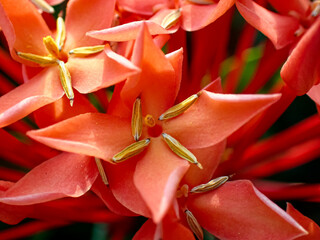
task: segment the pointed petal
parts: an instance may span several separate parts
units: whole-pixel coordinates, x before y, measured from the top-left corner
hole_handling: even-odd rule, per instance
[[[278,100],[280,96],[279,94],[267,95],[247,95],[217,94],[209,92],[204,90],[197,101],[184,113],[178,117],[168,120],[163,123],[163,131],[175,137],[187,148],[204,148],[215,144],[223,140],[253,117]]]
[[[150,33],[152,35],[165,34],[169,34],[171,31],[166,30],[163,28],[158,24],[152,21],[135,21],[137,22],[132,22],[121,25],[114,27],[97,31],[91,31],[86,34],[89,36],[98,39],[108,41],[115,41],[117,42],[133,40],[137,38],[139,31],[144,23],[145,24],[147,25]]]
[[[115,154],[121,151],[124,147],[129,145],[133,142],[131,134],[131,129],[130,120],[123,120],[123,119],[105,114],[95,113],[87,113],[66,120],[46,128],[38,130],[30,131],[26,134],[34,139],[51,147],[64,151],[78,153],[101,158],[109,162]]]
[[[170,62],[163,53],[154,43],[149,33],[146,24],[140,31],[139,36],[135,43],[132,58],[132,62],[137,66],[141,68],[141,73],[138,75],[130,78],[126,81],[121,93],[121,97],[126,104],[131,109],[136,98],[140,95],[142,104],[143,115],[150,114],[156,118],[162,114],[166,110],[173,105],[174,102],[177,84],[175,80],[175,72]]]
[[[130,61],[112,51],[109,46],[106,46],[105,51],[97,55],[89,57],[84,58],[80,57],[71,57],[66,65],[71,75],[73,87],[81,93],[88,93],[107,87],[111,86],[124,80],[129,76],[133,75],[139,71],[139,69],[133,65]]]
[[[314,86],[307,92],[309,93],[307,93],[310,98],[318,105],[320,105],[320,84]]]
[[[146,204],[139,191],[134,183],[134,170],[137,163],[143,155],[145,151],[144,152],[123,162],[120,164],[110,164],[106,169],[106,173],[108,177],[109,183],[110,188],[116,199],[124,206],[130,210],[135,213],[149,218],[151,217],[151,213]],[[148,148],[145,150],[148,151]]]
[[[12,123],[22,118],[43,106],[53,102],[62,97],[64,93],[60,83],[59,76],[58,68],[54,66],[44,70],[29,81],[21,85],[0,98],[0,126],[3,127]]]
[[[191,198],[189,196],[188,207],[200,224],[203,227],[219,238],[226,239],[260,239],[262,235],[264,239],[292,239],[306,234],[306,232],[298,223],[275,204],[268,199],[253,186],[251,182],[244,180],[238,181],[228,182],[216,190],[204,194],[200,194]]]
[[[119,203],[112,193],[110,187],[105,185],[102,181],[101,179],[97,179],[91,189],[106,205],[112,212],[122,216],[136,216],[136,214],[131,211],[123,206],[123,205]]]
[[[299,24],[298,20],[292,17],[285,16],[274,13],[262,7],[253,1],[249,0],[237,0],[236,3],[237,8],[246,21],[260,31],[270,39],[274,45],[276,49],[282,48],[291,43],[295,40],[295,32],[299,29]]]
[[[6,191],[0,198],[0,202],[15,205],[26,205],[50,201],[53,200],[68,196],[73,197],[79,197],[89,190],[98,175],[98,171],[92,158],[82,155],[67,153],[63,153],[39,165],[33,169],[15,184]]]
[[[314,85],[319,83],[320,79],[320,61],[318,61],[318,54],[320,50],[320,21],[319,17],[316,21],[300,40],[281,69],[281,76],[286,83],[300,95],[304,94]]]
[[[18,0],[13,2],[9,0],[0,0],[0,25],[3,32],[8,42],[11,54],[14,59],[20,62],[29,64],[27,60],[26,62],[16,55],[15,50],[17,51],[31,53],[41,55],[46,55],[47,53],[43,44],[42,38],[46,36],[51,35],[51,32],[47,26],[41,15],[36,8],[30,1],[26,0]]]
[[[235,1],[236,0],[223,0],[225,1],[220,0],[217,4],[213,3],[214,4],[205,5],[189,4],[187,3],[181,7],[182,15],[182,22],[181,24],[183,29],[187,31],[195,31],[205,27],[206,26],[213,22],[224,14],[228,10],[234,5]]]
[[[86,32],[93,30],[98,30],[108,28],[110,27],[113,19],[114,14],[114,10],[115,0],[89,0],[91,1],[83,0],[70,0],[67,7],[66,20],[66,38],[65,49],[69,51],[73,48],[92,45],[97,45],[102,42],[86,36]]]
[[[303,227],[308,231],[308,235],[307,236],[303,236],[299,238],[296,239],[298,240],[305,240],[320,239],[320,228],[314,221],[307,217],[302,214],[291,205],[293,204],[287,203],[287,207],[286,212],[292,217]]]
[[[181,179],[188,169],[190,164],[185,160],[180,158],[172,152],[160,137],[158,138],[153,138],[148,146],[148,150],[144,156],[138,161],[134,175],[134,183],[141,194],[152,213],[153,222],[159,223],[162,219],[172,204],[173,199],[175,198],[178,185]]]

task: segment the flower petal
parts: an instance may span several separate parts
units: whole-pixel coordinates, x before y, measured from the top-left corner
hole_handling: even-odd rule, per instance
[[[183,159],[180,158],[172,152],[160,137],[156,138],[152,138],[147,151],[143,157],[138,161],[134,175],[134,182],[141,195],[152,212],[152,217],[154,222],[159,223],[162,219],[172,204],[173,199],[175,198],[178,185],[181,179],[188,169],[189,167],[189,163]]]
[[[135,13],[146,15],[150,15],[154,13],[157,10],[156,7],[160,8],[166,5],[167,4],[167,0],[154,0],[150,1],[140,0],[117,0],[119,7],[124,9],[124,10]]]
[[[140,95],[142,104],[142,110],[144,115],[150,114],[155,117],[159,116],[166,110],[173,105],[175,97],[177,84],[175,80],[175,72],[170,62],[163,53],[154,43],[149,33],[146,24],[141,29],[133,50],[132,61],[135,65],[141,68],[141,74],[129,78],[125,83],[122,89],[121,97],[126,104],[131,109],[136,98]]]
[[[206,148],[196,149],[192,149],[192,153],[194,154],[203,167],[203,169],[198,169],[200,168],[194,165],[191,165],[188,171],[185,175],[182,181],[181,185],[185,183],[191,188],[196,186],[202,184],[206,183],[212,179],[214,172],[220,163],[221,159],[226,147],[226,140],[225,140],[212,146]]]
[[[17,206],[0,203],[0,221],[1,221],[8,224],[16,224],[18,223],[31,214],[34,210],[33,206]],[[0,197],[4,194],[6,190],[7,190],[12,186],[14,185],[14,182],[0,181]]]
[[[83,0],[70,0],[67,7],[66,20],[66,38],[65,49],[69,51],[70,50],[77,47],[94,45],[101,44],[101,41],[86,36],[86,32],[93,30],[98,30],[108,28],[110,27],[113,19],[114,13],[115,0],[89,0],[91,1]]]
[[[292,0],[287,2],[275,0],[268,0],[269,3],[279,12],[283,14],[289,15],[290,13],[290,12],[294,11],[300,14],[305,17],[310,7],[310,1],[308,0]]]
[[[87,93],[95,91],[115,84],[124,80],[128,77],[136,73],[140,70],[133,65],[130,61],[112,51],[109,46],[106,46],[105,51],[95,56],[87,57],[86,58],[76,57],[69,58],[68,64],[66,64],[71,75],[73,87],[81,93]]]
[[[268,199],[253,186],[251,182],[243,180],[228,182],[219,188],[213,191],[204,194],[200,194],[188,199],[188,207],[200,224],[203,227],[219,238],[226,239],[277,239],[281,240],[286,239],[292,239],[306,234],[306,231],[292,218],[276,205]]]
[[[130,121],[106,114],[94,113],[87,113],[66,120],[46,128],[38,130],[30,131],[26,134],[36,140],[49,146],[60,150],[93,156],[109,161],[117,153],[121,151],[124,147],[129,145],[133,142],[131,134],[131,130]]]
[[[286,62],[283,66],[281,70],[281,76],[286,83],[300,95],[304,94],[314,85],[319,83],[320,79],[320,61],[318,61],[318,54],[320,50],[320,20],[319,17],[316,21],[300,40],[293,50]]]
[[[302,214],[291,205],[293,204],[287,203],[287,207],[286,212],[292,217],[302,226],[307,230],[309,234],[307,236],[303,236],[299,238],[296,239],[298,240],[305,240],[320,239],[320,228],[314,221],[307,217]]]
[[[140,159],[144,152],[143,152],[138,155],[127,160],[119,164],[111,164],[105,169],[108,177],[109,183],[110,188],[116,199],[124,206],[130,210],[135,213],[149,218],[151,217],[151,213],[146,204],[140,193],[134,183],[134,170],[137,163]]]
[[[180,239],[189,240],[193,240],[195,239],[193,234],[190,230],[180,223],[175,219],[169,219],[158,225],[154,224],[152,220],[148,219],[135,235],[133,239],[133,240],[148,239],[162,239],[171,240]],[[162,232],[162,236],[158,236],[160,232],[161,234]]]
[[[310,98],[318,105],[320,105],[320,84],[314,86],[307,92],[309,93],[307,93]]]
[[[164,132],[176,137],[177,140],[187,148],[204,148],[215,144],[223,140],[257,114],[265,109],[280,98],[280,94],[264,95],[247,95],[217,94],[209,92],[204,90],[195,104],[191,107],[183,114],[176,118],[171,119],[163,123]]]
[[[15,51],[30,53],[41,55],[46,55],[47,53],[43,44],[42,38],[46,36],[51,35],[51,32],[47,26],[41,15],[36,8],[30,1],[26,0],[18,0],[13,2],[9,0],[0,0],[0,26],[8,42],[11,54],[14,59],[20,62],[28,64],[28,61],[23,60],[16,55]]]
[[[33,114],[36,123],[39,128],[43,128],[52,125],[56,123],[77,115],[89,112],[97,112],[97,110],[89,101],[85,96],[81,94],[74,90],[75,98],[72,108],[70,105],[70,101],[67,97],[63,97],[56,101],[37,110]]]
[[[106,205],[111,211],[119,215],[124,216],[136,216],[136,214],[135,214],[128,209],[123,206],[123,205],[119,203],[112,193],[110,187],[106,186],[102,181],[101,179],[97,179],[93,185],[91,189]]]
[[[86,34],[89,36],[98,39],[108,41],[117,41],[115,42],[127,41],[136,39],[143,24],[147,24],[150,34],[152,35],[165,34],[169,34],[171,31],[166,30],[163,28],[158,24],[152,21],[135,21],[137,22],[132,22],[121,25],[114,27],[97,31],[91,31]]]
[[[53,200],[68,196],[73,197],[79,197],[89,190],[98,175],[98,171],[92,158],[86,156],[68,153],[63,153],[55,157],[44,162],[33,169],[6,191],[0,198],[0,202],[15,205],[26,205],[50,201]]]
[[[183,29],[187,31],[195,31],[205,27],[206,26],[213,22],[224,14],[228,10],[234,5],[235,1],[236,0],[220,0],[217,4],[213,3],[213,4],[206,5],[188,4],[189,3],[184,4],[181,8],[182,14],[182,22],[181,24]]]
[[[270,39],[274,45],[276,49],[282,48],[291,43],[295,40],[295,32],[299,29],[299,24],[298,20],[292,17],[285,16],[277,14],[266,9],[262,7],[253,1],[249,0],[237,0],[236,3],[237,8],[246,21],[260,31]]]
[[[57,66],[53,66],[44,70],[37,75],[29,81],[21,85],[0,98],[0,126],[3,127],[12,123],[22,118],[43,106],[53,102],[62,97],[64,94],[59,78],[59,74]]]

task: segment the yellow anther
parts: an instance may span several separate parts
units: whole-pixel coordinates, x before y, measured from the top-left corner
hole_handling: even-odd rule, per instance
[[[150,127],[154,127],[155,125],[156,124],[154,119],[152,115],[148,114],[149,115],[145,116],[144,121],[146,125]]]
[[[40,9],[45,12],[53,14],[51,13],[54,13],[54,8],[48,4],[45,0],[32,0],[30,1]]]
[[[69,51],[69,54],[73,54],[78,56],[83,57],[93,54],[98,53],[104,50],[105,45],[95,45],[97,46],[92,46],[82,47],[76,48]]]
[[[57,59],[51,56],[42,56],[34,54],[29,53],[17,52],[16,52],[19,57],[26,60],[39,64],[42,66],[52,65],[53,64],[57,64]]]
[[[181,114],[187,110],[187,109],[193,105],[198,98],[199,96],[199,94],[195,94],[178,104],[172,107],[162,114],[159,118],[159,120],[163,120],[172,118],[177,116]]]
[[[95,161],[99,172],[101,177],[104,184],[108,186],[109,184],[107,177],[102,164],[101,160],[99,158],[95,157]]]
[[[313,1],[311,5],[312,13],[311,11],[311,16],[313,17],[317,17],[319,15],[320,11],[320,1]]]
[[[51,36],[47,36],[43,38],[43,42],[46,48],[50,54],[57,58],[59,57],[59,50],[57,44],[54,39]]]
[[[171,12],[166,16],[164,18],[161,23],[161,27],[165,28],[163,29],[168,29],[175,25],[179,20],[181,16],[181,12],[180,9],[176,9],[175,11]]]
[[[188,0],[189,2],[202,5],[209,5],[214,3],[214,1],[212,0]]]
[[[112,160],[114,163],[118,163],[128,159],[140,153],[149,145],[150,141],[150,139],[148,138],[134,143],[130,145],[121,151],[117,154],[113,156]]]
[[[58,60],[59,67],[60,77],[61,84],[67,97],[70,101],[70,105],[73,106],[74,97],[74,93],[72,87],[71,78],[70,74],[63,61]]]
[[[185,209],[186,219],[190,228],[195,235],[196,235],[197,239],[202,240],[203,238],[203,232],[202,228],[197,220],[191,212],[187,209],[186,211]]]
[[[229,180],[230,177],[228,176],[221,176],[223,177],[219,177],[212,180],[207,183],[199,185],[191,189],[190,193],[201,193],[209,191],[215,189],[219,187]]]
[[[190,162],[190,163],[195,164],[201,169],[203,169],[202,165],[198,162],[196,157],[187,149],[182,145],[175,139],[169,135],[165,133],[162,133],[162,136],[165,141],[172,151],[180,157]]]
[[[135,141],[138,141],[142,133],[142,117],[141,102],[140,98],[137,98],[134,103],[133,107],[131,124],[132,132],[132,136],[134,137]]]
[[[58,48],[60,52],[64,44],[66,35],[65,24],[63,18],[59,17],[58,16],[56,23],[57,28],[56,37],[56,43],[58,47]]]

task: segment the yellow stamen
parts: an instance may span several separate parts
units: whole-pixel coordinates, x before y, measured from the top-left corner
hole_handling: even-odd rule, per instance
[[[71,78],[70,74],[63,61],[58,60],[59,67],[60,77],[61,84],[67,97],[70,101],[70,105],[73,106],[74,97],[74,93],[72,87]]]
[[[50,36],[47,36],[43,38],[43,42],[46,48],[50,54],[57,58],[58,58],[59,54],[59,50],[57,44],[54,39]]]
[[[56,39],[56,43],[58,46],[59,51],[61,51],[62,48],[64,44],[66,35],[65,24],[63,18],[59,17],[58,17],[56,22],[57,28]]]
[[[47,3],[46,1],[42,0],[32,0],[30,1],[40,9],[44,11],[44,12],[51,13],[51,14],[54,13],[54,8]]]
[[[161,25],[164,29],[168,29],[175,25],[179,20],[181,16],[181,12],[180,9],[178,9],[170,13],[166,16],[165,17],[162,22]]]
[[[141,102],[140,98],[137,98],[134,103],[133,108],[131,124],[132,132],[132,136],[134,137],[135,141],[138,141],[142,133],[142,117]]]
[[[187,160],[188,161],[193,164],[195,164],[201,169],[203,169],[202,165],[198,162],[196,157],[187,149],[182,145],[175,139],[169,135],[165,133],[162,133],[162,136],[165,141],[172,151],[180,157]]]
[[[311,16],[313,17],[317,17],[319,15],[320,11],[320,1],[314,1],[313,3],[312,1],[311,8],[312,9]]]
[[[212,0],[188,0],[189,2],[198,4],[203,5],[209,5],[214,3],[214,1]]]
[[[150,127],[154,127],[155,125],[155,121],[152,115],[148,114],[144,119],[145,124]]]
[[[73,54],[78,56],[80,57],[84,57],[93,54],[101,52],[104,49],[105,45],[95,45],[97,46],[92,46],[82,47],[76,48],[69,51],[69,54]]]
[[[118,163],[128,159],[140,153],[147,147],[150,142],[150,139],[148,138],[134,143],[130,145],[121,151],[117,154],[113,156],[112,160],[114,163]]]
[[[163,120],[172,118],[177,116],[181,114],[187,110],[187,109],[193,105],[198,98],[199,96],[199,94],[195,94],[178,104],[174,106],[169,109],[159,117],[159,120]]]
[[[102,164],[101,160],[99,158],[95,157],[95,161],[99,172],[101,177],[104,184],[108,186],[109,184],[107,177]]]
[[[199,240],[202,240],[203,238],[203,231],[200,225],[197,220],[191,212],[187,209],[186,211],[185,209],[186,219],[190,228]]]
[[[16,52],[19,57],[26,60],[39,64],[42,66],[52,65],[53,64],[57,64],[57,59],[51,56],[42,56],[34,54],[29,53],[17,52]]]
[[[219,187],[227,181],[229,180],[229,176],[221,176],[223,177],[219,177],[212,180],[207,183],[199,185],[191,189],[190,193],[201,193],[209,191],[215,189]]]

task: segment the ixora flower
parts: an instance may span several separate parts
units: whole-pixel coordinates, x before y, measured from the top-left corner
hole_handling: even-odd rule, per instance
[[[294,90],[298,95],[302,95],[308,92],[314,85],[319,84],[320,69],[317,54],[319,52],[320,38],[320,17],[319,19],[320,6],[318,1],[292,1],[288,4],[284,4],[279,1],[268,0],[279,13],[274,13],[255,3],[249,0],[238,0],[236,4],[239,11],[244,18],[252,25],[268,37],[278,49],[291,44],[292,50],[287,60],[281,70],[281,76],[288,86]],[[317,90],[313,90],[312,96],[314,96]]]
[[[122,4],[127,6],[123,8],[134,12],[142,12],[136,9],[141,8],[149,9],[152,5],[154,8],[159,7],[158,12],[148,20],[131,22],[108,29],[87,32],[87,35],[98,39],[110,41],[126,41],[137,38],[136,37],[142,24],[147,23],[149,30],[152,35],[159,34],[167,34],[176,32],[180,26],[185,30],[190,31],[195,31],[205,27],[216,20],[228,11],[234,4],[235,0],[220,1],[217,3],[213,1],[195,1],[178,1],[174,4],[169,1],[165,3],[157,5],[158,0],[150,5],[151,1],[145,1],[137,3],[136,1],[124,1],[126,2],[119,1],[119,7],[123,7]],[[151,13],[146,10],[145,12]]]
[[[223,140],[250,119],[279,99],[280,95],[231,95],[217,94],[204,90],[173,107],[180,85],[182,57],[182,51],[179,50],[165,56],[162,52],[154,43],[146,27],[143,26],[135,43],[132,56],[132,60],[135,65],[141,68],[141,73],[131,77],[123,84],[116,86],[107,114],[93,113],[83,114],[69,119],[43,129],[27,132],[30,137],[45,144],[57,149],[96,157],[106,161],[105,166],[111,189],[117,200],[131,211],[145,216],[152,217],[155,222],[159,222],[170,207],[180,181],[190,167],[188,161],[200,168],[206,168],[209,157],[204,154],[200,160],[192,153],[215,145]]]
[[[97,0],[93,1],[75,0],[68,2],[65,25],[62,18],[57,18],[57,29],[53,40],[52,33],[35,7],[28,0],[18,0],[13,5],[11,1],[1,0],[0,5],[1,18],[0,24],[8,42],[12,57],[25,65],[43,67],[44,69],[31,79],[0,98],[0,127],[11,124],[35,110],[60,98],[65,94],[69,99],[72,106],[74,98],[73,88],[84,94],[112,85],[137,72],[137,68],[124,58],[112,52],[108,46],[100,45],[102,42],[85,36],[86,31],[110,27],[113,17],[114,1],[107,1]],[[22,6],[16,9],[17,5]]]
[[[241,180],[226,182],[229,177],[226,176],[214,179],[207,183],[189,189],[187,184],[183,185],[177,194],[177,200],[174,207],[163,220],[161,224],[156,225],[150,220],[145,223],[136,235],[134,239],[141,239],[147,236],[150,238],[168,238],[172,232],[176,236],[185,235],[184,239],[194,239],[193,233],[199,239],[203,239],[202,227],[220,239],[287,239],[293,239],[309,234],[306,230],[288,214],[267,198],[255,188],[251,182],[246,180]]]

